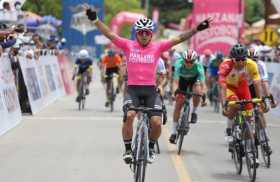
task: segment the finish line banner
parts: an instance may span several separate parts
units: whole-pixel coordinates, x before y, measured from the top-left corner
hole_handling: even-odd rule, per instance
[[[17,90],[15,84],[14,76],[12,71],[10,61],[8,57],[1,56],[0,61],[0,135],[4,134],[6,132],[20,123],[22,118],[21,113],[21,111],[18,98]]]
[[[61,96],[65,95],[64,86],[61,74],[59,65],[56,56],[46,55],[48,56],[40,56],[39,60],[29,59],[24,57],[20,57],[20,64],[28,94],[29,101],[31,108],[32,113],[34,114],[47,106]]]
[[[241,34],[243,27],[243,22],[244,4],[243,0],[207,0],[209,1],[201,0],[193,0],[193,13],[192,24],[195,25],[209,17],[213,18],[213,22],[211,23],[211,27],[205,31],[199,32],[192,38],[192,47],[201,54],[205,49],[209,49],[215,52],[218,50],[222,51],[224,54],[228,55],[230,47],[237,43]]]

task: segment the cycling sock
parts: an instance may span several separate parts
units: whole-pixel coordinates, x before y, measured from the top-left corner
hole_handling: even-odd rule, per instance
[[[149,148],[152,149],[153,149],[156,141],[155,141],[151,139],[150,138],[149,144]]]
[[[192,113],[196,113],[197,109],[197,107],[193,107],[193,109]]]
[[[178,122],[175,122],[174,120],[173,124],[171,134],[176,134],[178,125]]]
[[[124,140],[125,148],[126,151],[132,150],[131,147],[132,139],[128,140]]]

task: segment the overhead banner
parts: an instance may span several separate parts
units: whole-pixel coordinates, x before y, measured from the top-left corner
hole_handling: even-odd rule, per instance
[[[266,63],[269,76],[269,81],[270,89],[274,98],[275,99],[277,103],[280,103],[280,64],[278,63]],[[274,109],[272,111],[274,115],[280,116],[280,105],[278,104],[278,106]]]
[[[193,26],[206,19],[209,17],[214,18],[210,28],[204,31],[197,33],[192,39],[192,47],[200,53],[203,53],[204,49],[209,49],[214,52],[218,50],[224,52],[227,56],[232,45],[237,43],[240,38],[241,33],[243,29],[244,0],[207,0],[209,1],[201,0],[193,0],[193,11],[192,22]]]
[[[31,106],[31,110],[33,114],[41,110],[57,99],[65,94],[63,80],[61,74],[60,68],[56,56],[42,56],[38,59],[40,60],[28,59],[24,57],[20,57],[20,64],[28,94],[29,102]]]
[[[104,11],[104,4],[103,0],[87,0],[82,2],[79,0],[64,0],[62,5],[63,9],[63,35],[67,40],[67,45],[70,50],[74,52],[78,52],[82,47],[87,49],[93,57],[98,57],[102,54],[101,46],[95,42],[95,36],[100,36],[101,34],[97,29],[88,19],[83,9],[83,3],[86,3],[97,10],[97,13],[100,20],[103,21]]]
[[[3,55],[0,59],[0,135],[4,134],[6,132],[10,129],[14,127],[21,122],[22,117],[21,115],[21,111],[18,98],[17,90],[15,84],[14,76],[11,68],[10,61],[8,57],[3,57]]]

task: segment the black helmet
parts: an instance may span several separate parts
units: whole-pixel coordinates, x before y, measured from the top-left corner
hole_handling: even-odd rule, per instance
[[[216,54],[216,59],[221,60],[225,59],[224,58],[224,54],[220,51],[217,51]]]
[[[245,59],[247,57],[248,53],[247,49],[244,45],[237,43],[239,44],[234,45],[231,50],[230,53],[230,57],[232,58]]]

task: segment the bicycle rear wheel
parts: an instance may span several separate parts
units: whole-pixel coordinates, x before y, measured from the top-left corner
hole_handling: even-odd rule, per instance
[[[267,139],[265,142],[260,144],[260,146],[262,157],[266,167],[269,168],[270,168],[271,164],[271,160],[270,155],[269,153],[268,155],[267,148],[264,148],[269,146]]]
[[[259,117],[256,117],[257,139],[258,139],[261,152],[262,157],[266,167],[269,168],[270,168],[271,162],[270,154],[269,154],[267,150],[268,150],[268,146],[269,146],[268,140],[266,132],[266,130],[263,130],[264,133],[261,132],[261,123],[264,123],[264,118],[259,115],[256,115]],[[264,139],[264,141],[261,140]],[[261,136],[262,135],[264,136]]]

